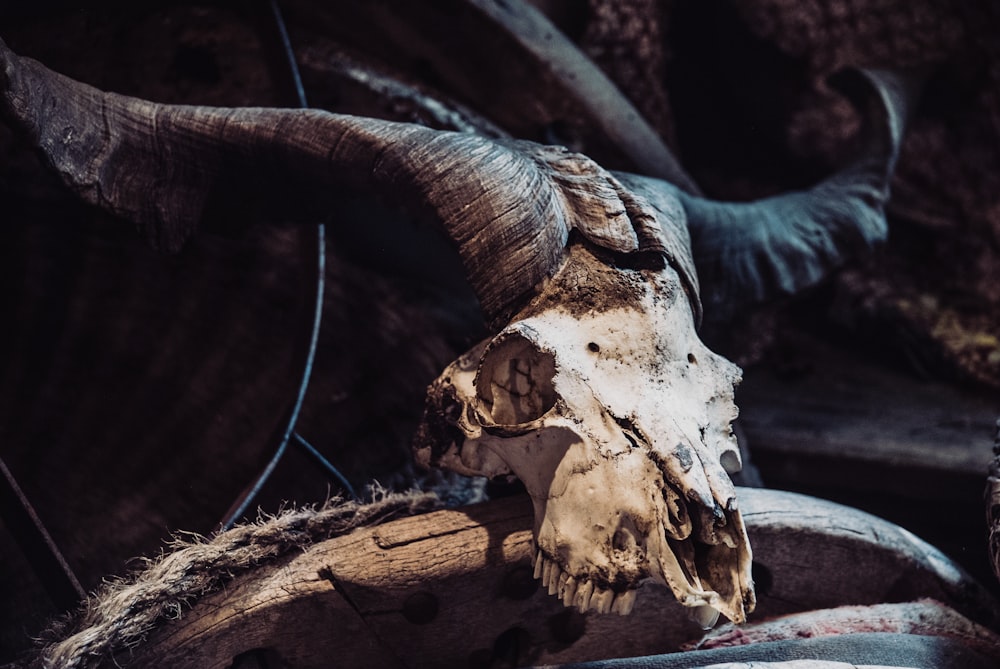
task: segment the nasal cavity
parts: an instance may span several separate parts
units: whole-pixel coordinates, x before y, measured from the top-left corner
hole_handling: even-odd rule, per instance
[[[641,535],[638,531],[635,523],[631,516],[623,515],[618,528],[615,532],[612,538],[612,546],[614,550],[622,552],[628,552],[637,548],[640,544],[640,539]]]

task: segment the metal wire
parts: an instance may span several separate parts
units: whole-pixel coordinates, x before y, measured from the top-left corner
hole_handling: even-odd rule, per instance
[[[315,355],[322,323],[322,314],[325,274],[325,224],[319,223],[315,227],[316,265],[314,315],[305,365],[297,396],[278,446],[263,470],[235,503],[221,524],[221,529],[230,529],[249,509],[285,454],[290,440],[294,437],[294,442],[316,461],[325,472],[349,494],[357,500],[357,495],[349,482],[326,458],[295,430],[298,418],[312,374]],[[306,108],[308,104],[300,72],[297,65],[285,22],[277,0],[269,0],[270,9],[293,88],[300,107]]]
[[[73,608],[77,603],[86,597],[86,593],[25,494],[4,462],[0,458],[0,518],[14,537],[49,596],[57,607],[66,610]]]
[[[0,515],[54,603],[62,609],[71,609],[87,596],[85,591],[31,504],[4,463],[0,459]],[[313,239],[316,273],[314,288],[313,315],[302,375],[298,390],[276,450],[261,472],[234,503],[220,525],[224,530],[232,527],[249,509],[287,451],[290,442],[300,448],[335,482],[354,498],[359,498],[350,483],[318,450],[296,431],[296,425],[312,374],[319,335],[321,330],[326,266],[325,247],[325,226],[321,222],[315,226]],[[287,29],[277,0],[269,0],[269,9],[299,107],[306,108],[308,104],[300,73],[296,64]]]
[[[284,55],[298,103],[301,108],[308,108],[308,104],[300,72],[294,54],[284,18],[277,0],[269,0],[270,11],[276,28],[282,51]]]
[[[311,377],[322,320],[322,312],[325,272],[325,226],[319,223],[316,227],[317,267],[317,278],[315,286],[315,298],[313,320],[304,369],[296,398],[291,410],[283,435],[275,452],[263,470],[236,503],[221,524],[222,529],[230,529],[247,511],[252,504],[286,452],[289,441],[294,433],[299,414],[306,394]]]
[[[298,433],[296,432],[293,436],[295,443],[301,447],[307,454],[311,456],[320,467],[325,470],[328,476],[339,483],[350,496],[356,500],[360,499],[353,487],[346,477],[315,448]]]

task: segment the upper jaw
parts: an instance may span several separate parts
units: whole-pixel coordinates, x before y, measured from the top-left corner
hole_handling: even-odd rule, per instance
[[[637,590],[647,581],[657,582],[670,588],[678,602],[691,610],[691,617],[704,627],[711,627],[720,614],[736,623],[743,623],[755,604],[750,570],[752,557],[741,514],[735,508],[724,511],[724,522],[709,533],[700,531],[700,519],[710,514],[694,513],[693,527],[686,532],[679,532],[673,527],[662,503],[657,503],[654,525],[634,535],[635,541],[628,551],[614,551],[616,535],[605,530],[602,540],[588,534],[586,526],[560,526],[547,516],[558,503],[539,504],[536,499],[536,536],[535,575],[551,595],[556,595],[568,606],[574,606],[582,611],[614,612],[624,615],[631,611],[637,599]]]
[[[650,572],[631,579],[615,579],[615,583],[592,572],[571,569],[560,560],[550,557],[545,550],[535,549],[534,575],[550,595],[556,596],[567,606],[573,606],[582,612],[615,613],[628,616],[636,602],[639,588],[649,579],[670,587],[679,604],[691,609],[691,618],[706,628],[712,627],[720,614],[736,623],[745,622],[747,614],[753,609],[754,601],[749,572],[750,561],[749,546],[745,542],[733,548],[723,544],[706,549],[714,553],[707,569],[697,555],[699,550],[706,551],[695,538],[668,542],[665,533],[663,541],[651,541],[647,551],[647,564]]]
[[[726,524],[716,532],[717,543],[711,544],[702,541],[703,533],[694,533],[682,541],[671,539],[664,534],[661,541],[651,541],[647,549],[650,562],[657,565],[653,571],[654,579],[670,587],[679,602],[689,608],[710,607],[735,623],[743,623],[756,604],[751,574],[752,553],[740,512],[735,509],[725,512]]]
[[[534,577],[542,581],[542,586],[548,589],[549,594],[558,596],[565,606],[573,606],[582,612],[593,611],[600,613],[617,613],[621,615],[629,615],[636,603],[637,591],[634,587],[618,591],[599,583],[587,574],[573,576],[555,560],[549,558],[540,550],[536,550],[534,566]]]

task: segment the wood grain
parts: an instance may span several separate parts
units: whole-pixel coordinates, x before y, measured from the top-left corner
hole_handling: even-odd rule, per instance
[[[527,498],[508,498],[481,505],[426,514],[364,529],[317,545],[296,556],[234,580],[226,590],[201,600],[178,620],[169,621],[129,657],[137,667],[156,662],[173,667],[231,667],[235,659],[256,650],[291,667],[326,667],[337,657],[357,666],[488,666],[499,661],[515,665],[585,661],[671,652],[702,634],[664,587],[644,587],[632,616],[579,614],[539,591],[530,571],[532,512]],[[872,516],[831,503],[786,492],[740,488],[741,502],[759,565],[759,606],[752,618],[844,604],[873,603],[905,593],[904,599],[931,596],[972,619],[994,624],[998,619],[996,602],[945,556],[904,530]]]
[[[812,458],[828,458],[851,464],[855,475],[837,484],[858,490],[876,486],[906,493],[912,482],[903,472],[932,471],[940,484],[920,491],[921,495],[940,499],[948,497],[951,482],[971,476],[983,480],[992,457],[991,447],[1000,401],[996,393],[983,393],[921,378],[894,369],[884,360],[878,365],[814,337],[799,336],[786,360],[747,369],[737,398],[741,408],[741,423],[747,433],[755,459],[782,457],[800,463]],[[819,468],[797,472],[818,481],[830,473]],[[896,474],[884,476],[890,467]]]

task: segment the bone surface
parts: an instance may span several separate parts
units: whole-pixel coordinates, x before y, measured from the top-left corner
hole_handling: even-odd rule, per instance
[[[449,367],[429,392],[427,419],[416,444],[418,459],[464,473],[521,478],[533,499],[540,576],[551,593],[584,609],[627,613],[639,587],[650,580],[667,585],[688,608],[708,607],[740,622],[753,607],[749,547],[729,473],[740,469],[739,453],[729,425],[736,415],[733,393],[739,370],[704,347],[694,330],[702,311],[688,224],[705,250],[717,231],[763,219],[737,216],[731,207],[700,206],[660,180],[608,172],[586,157],[561,148],[520,141],[501,142],[471,135],[309,110],[229,109],[161,105],[98,91],[47,71],[40,64],[15,56],[0,43],[0,107],[73,189],[86,200],[135,222],[162,248],[176,248],[196,229],[210,196],[227,180],[254,179],[275,186],[292,180],[321,193],[333,184],[373,191],[435,220],[452,240],[489,323],[499,333]],[[801,229],[775,232],[792,252],[830,226],[813,214],[817,192],[830,201],[878,185],[873,216],[837,216],[851,238],[860,221],[869,221],[873,241],[884,235],[881,207],[903,120],[889,114],[883,149],[861,170],[847,171],[812,194],[773,199],[771,210],[808,215]],[[790,291],[812,282],[841,260],[840,244],[821,244],[822,264],[805,260],[806,272],[780,285]],[[733,252],[719,252],[720,257],[782,258],[797,267],[804,258],[801,252],[776,253],[766,240],[751,236]]]
[[[492,339],[482,343],[447,368],[429,392],[428,416],[416,454],[423,463],[490,477],[516,476],[524,483],[534,505],[535,573],[549,593],[584,611],[627,614],[647,581],[667,585],[701,625],[710,627],[719,614],[741,623],[754,602],[750,572],[751,555],[734,488],[725,470],[739,465],[739,452],[730,426],[737,413],[732,392],[741,375],[737,367],[709,350],[698,338],[687,293],[677,273],[670,266],[619,266],[585,243],[573,243],[559,272],[543,285],[540,294]]]

